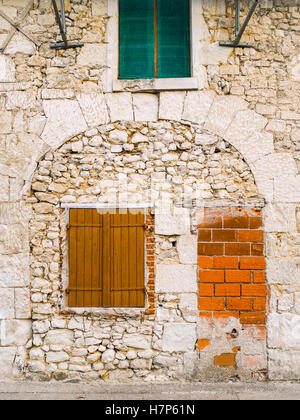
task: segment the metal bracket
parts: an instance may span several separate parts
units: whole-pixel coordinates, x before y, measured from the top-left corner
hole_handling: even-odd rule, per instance
[[[55,49],[67,49],[81,47],[84,45],[82,42],[68,42],[67,37],[66,23],[65,12],[65,7],[64,0],[60,0],[61,10],[61,17],[58,10],[58,9],[56,0],[52,0],[52,2],[56,18],[57,23],[59,27],[63,42],[55,43],[50,45],[50,48]]]
[[[220,42],[219,45],[221,46],[235,48],[254,48],[253,44],[247,43],[240,43],[240,41],[245,30],[258,4],[259,0],[255,0],[243,24],[241,28],[240,27],[240,0],[235,0],[235,10],[236,8],[235,17],[235,33],[236,39],[232,42]]]
[[[20,27],[21,24],[27,16],[33,6],[34,1],[30,0],[27,5],[23,10],[20,15],[19,20],[18,18],[17,23],[13,22],[11,18],[4,13],[5,12],[0,11],[0,16],[4,19],[10,23],[13,28],[12,29],[9,33],[4,43],[0,49],[0,53],[3,53],[6,48],[16,32],[18,31],[21,33],[38,47],[40,46],[40,42],[39,42],[32,37],[32,36],[22,29]]]

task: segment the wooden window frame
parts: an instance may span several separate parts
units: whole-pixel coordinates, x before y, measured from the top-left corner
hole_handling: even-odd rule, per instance
[[[154,18],[154,79],[167,79],[165,78],[159,78],[158,75],[158,9],[157,4],[158,0],[153,0]],[[186,78],[190,78],[192,73],[191,50],[192,47],[191,42],[191,0],[186,0],[188,3],[188,22],[189,44],[189,65],[190,75]],[[120,31],[120,23],[119,0],[118,1],[118,58],[118,80],[127,80],[120,78],[120,36],[121,38]],[[169,77],[169,79],[178,79],[173,77]]]
[[[131,79],[119,79],[119,0],[108,0],[108,15],[110,18],[107,24],[106,38],[107,50],[107,68],[104,75],[104,90],[106,93],[113,92],[148,92],[173,91],[178,91],[199,90],[199,70],[201,53],[201,43],[203,40],[203,31],[200,24],[203,20],[202,13],[202,3],[198,0],[189,0],[190,6],[189,14],[190,18],[189,26],[190,32],[190,77],[182,78],[164,78],[142,79],[133,80]]]
[[[125,312],[129,316],[135,316],[139,313],[152,316],[155,312],[154,297],[154,238],[153,234],[154,228],[154,216],[151,215],[152,211],[152,205],[147,203],[142,205],[125,205],[115,206],[101,205],[62,204],[61,208],[66,210],[61,220],[62,233],[64,232],[65,239],[62,244],[62,278],[64,294],[61,304],[61,312],[79,314],[88,313],[101,315],[111,314],[115,311],[120,311]],[[143,242],[144,254],[144,306],[134,307],[128,306],[124,307],[104,306],[85,307],[69,306],[68,290],[69,286],[69,269],[70,265],[69,258],[69,243],[68,226],[70,218],[70,209],[99,209],[111,211],[119,209],[141,209],[144,213],[145,226]],[[149,246],[151,249],[149,252]]]

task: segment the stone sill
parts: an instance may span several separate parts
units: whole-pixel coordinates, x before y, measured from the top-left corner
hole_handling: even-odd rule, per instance
[[[113,81],[113,92],[152,92],[165,91],[192,90],[198,90],[198,79],[191,77],[189,78],[183,78],[149,79],[121,80],[119,79]]]
[[[110,316],[125,316],[131,318],[135,318],[140,316],[146,312],[148,308],[142,307],[144,308],[75,308],[65,307],[62,312],[71,314],[85,316],[83,315]]]

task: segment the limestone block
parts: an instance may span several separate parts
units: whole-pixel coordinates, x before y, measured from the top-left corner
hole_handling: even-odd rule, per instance
[[[10,288],[2,288],[4,289],[0,289],[0,319],[11,319],[15,317],[14,302],[15,302],[14,295],[14,289]]]
[[[56,148],[75,135],[87,130],[88,128],[80,108],[77,101],[73,100],[51,100],[43,102],[44,111],[47,118],[47,122],[44,130],[42,134],[42,140],[53,148]]]
[[[103,94],[94,93],[86,94],[82,93],[78,95],[77,94],[77,98],[85,119],[89,127],[95,127],[99,125],[106,124],[108,121],[108,114],[105,99]]]
[[[70,359],[69,355],[65,352],[61,351],[62,352],[48,352],[46,355],[46,359],[47,363],[61,363],[69,360]]]
[[[197,264],[197,235],[187,234],[185,235],[179,236],[177,242],[177,249],[179,257],[180,263],[183,264]]]
[[[6,109],[10,111],[15,109],[20,108],[24,110],[28,109],[35,108],[36,104],[36,98],[34,94],[35,93],[24,91],[14,91],[10,92],[7,92],[6,97],[7,95]]]
[[[107,0],[92,0],[92,15],[97,17],[102,16],[107,14]]]
[[[60,345],[69,346],[74,344],[73,333],[73,331],[61,329],[56,329],[54,330],[50,330],[47,334],[44,341],[46,345]]]
[[[169,120],[180,121],[182,117],[184,102],[185,97],[186,93],[179,91],[172,92],[160,92],[159,115],[159,119],[164,119]]]
[[[26,224],[29,220],[31,215],[31,211],[30,207],[24,204],[24,202],[20,202],[18,203],[6,203],[0,204],[0,225],[8,225],[20,223]]]
[[[196,325],[187,323],[166,323],[164,329],[162,340],[162,350],[170,352],[181,352],[194,351],[197,337],[196,336]]]
[[[80,52],[77,58],[77,63],[79,66],[86,67],[97,67],[102,66],[103,68],[106,64],[106,51],[107,49],[106,44],[95,44],[90,43],[92,44],[86,44],[82,47]]]
[[[296,209],[295,205],[289,204],[278,204],[280,203],[272,204],[270,203],[265,207],[264,212],[264,228],[265,232],[291,232],[296,231]]]
[[[281,202],[300,202],[300,175],[292,176],[294,175],[282,175],[274,180],[274,200]]]
[[[15,290],[15,315],[16,319],[30,319],[31,317],[31,307],[30,292],[28,288],[18,288],[16,289]]]
[[[168,212],[166,208],[165,213],[162,208],[155,216],[155,233],[161,235],[182,235],[190,233],[190,219],[189,210],[184,208],[174,208],[174,210]]]
[[[12,376],[13,369],[13,365],[17,350],[15,347],[0,347],[0,380],[6,380]]]
[[[27,320],[5,320],[1,322],[1,346],[23,346],[27,343],[31,336],[31,325],[32,327],[31,321]]]
[[[257,161],[262,157],[274,153],[274,139],[272,134],[264,132],[265,133],[256,133],[246,140],[236,141],[235,146],[243,156],[248,163],[253,163]]]
[[[28,285],[30,276],[29,269],[29,254],[17,254],[13,255],[0,255],[0,287],[23,287]]]
[[[0,202],[10,201],[9,200],[9,177],[7,176],[0,175]]]
[[[271,381],[282,380],[288,381],[289,380],[300,380],[300,351],[296,350],[286,351],[271,349],[269,349],[268,354],[268,376]]]
[[[123,344],[129,347],[140,349],[150,349],[151,345],[152,337],[141,334],[124,334],[123,339]]]
[[[134,114],[135,121],[157,121],[158,117],[158,96],[153,94],[141,93],[137,93],[132,96],[133,100]]]
[[[131,93],[109,93],[105,95],[109,111],[110,117],[111,122],[115,122],[119,120],[132,121],[133,119],[133,115],[132,98]]]
[[[273,348],[284,350],[300,349],[300,316],[296,314],[288,313],[284,313],[280,314],[276,313],[271,313],[268,318],[268,347]]]
[[[193,294],[191,293],[187,294],[184,294],[180,295],[179,308],[181,310],[183,318],[186,322],[197,322],[198,318],[198,297],[196,293]]]
[[[220,96],[216,97],[209,111],[208,117],[204,127],[207,130],[213,133],[218,135],[223,136],[231,122],[233,118],[238,111],[246,110],[248,106],[247,102],[238,96],[230,95],[225,96]]]
[[[211,91],[202,91],[198,92],[188,92],[186,97],[182,119],[190,121],[198,124],[202,124],[206,121],[209,111],[214,99],[216,94]]]
[[[208,42],[203,42],[199,51],[199,63],[202,65],[219,65],[219,63],[226,63],[228,59],[232,52],[232,48],[224,47],[220,46],[218,41],[214,43]]]
[[[155,289],[157,293],[197,293],[197,274],[196,267],[190,265],[176,264],[171,265],[156,265],[156,278]]]
[[[7,111],[3,111],[3,109],[0,113],[0,134],[10,134],[12,131],[12,113]]]
[[[10,55],[14,55],[19,53],[21,54],[28,55],[32,55],[35,53],[36,49],[35,44],[29,40],[20,33],[16,32],[12,39],[5,50],[5,54]]]
[[[251,110],[244,110],[238,112],[235,116],[232,122],[229,127],[226,131],[224,135],[224,139],[234,146],[240,144],[240,142],[246,140],[252,136],[256,133],[264,129],[267,123],[267,119],[263,117],[255,112]]]
[[[15,66],[13,61],[11,58],[4,55],[0,55],[0,81],[1,83],[10,82],[14,82],[15,80]]]
[[[16,254],[23,253],[27,252],[29,248],[28,227],[20,224],[14,225],[0,225],[0,254]]]
[[[300,286],[300,258],[266,258],[267,274],[268,284],[295,285]]]

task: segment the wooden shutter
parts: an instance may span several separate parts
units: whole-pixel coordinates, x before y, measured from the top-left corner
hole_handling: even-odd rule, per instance
[[[158,66],[158,71],[157,78],[163,78],[190,77],[190,46],[189,23],[189,0],[157,0],[157,44]]]
[[[119,27],[120,33],[120,42],[119,75],[120,79],[142,79],[154,77],[154,9],[153,0],[119,0],[119,13],[120,23]]]
[[[69,307],[144,307],[144,286],[144,214],[135,210],[116,210],[114,214],[105,213],[101,214],[96,209],[70,209],[69,238]]]

